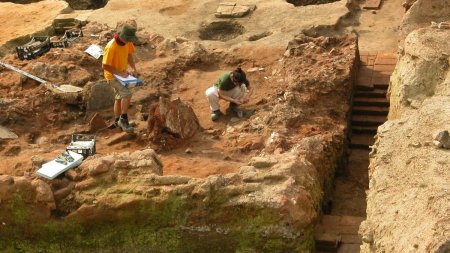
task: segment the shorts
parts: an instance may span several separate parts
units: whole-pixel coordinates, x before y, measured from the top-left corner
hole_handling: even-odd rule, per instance
[[[130,89],[122,85],[116,80],[107,80],[108,84],[113,88],[115,95],[115,99],[121,99],[126,98],[132,95],[132,93]]]

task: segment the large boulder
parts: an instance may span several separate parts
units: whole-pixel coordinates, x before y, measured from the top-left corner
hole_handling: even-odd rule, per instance
[[[166,98],[160,97],[159,102],[151,107],[148,121],[149,127],[149,131],[156,134],[163,129],[168,130],[169,132],[177,137],[184,139],[194,136],[194,135],[200,127],[198,119],[195,114],[192,108],[188,105],[183,102],[179,99],[176,99],[171,101]]]
[[[402,22],[401,29],[401,34],[404,38],[410,33],[415,30],[419,28],[428,26],[432,22],[442,22],[449,21],[450,13],[450,2],[447,0],[417,0],[411,7],[404,17]]]

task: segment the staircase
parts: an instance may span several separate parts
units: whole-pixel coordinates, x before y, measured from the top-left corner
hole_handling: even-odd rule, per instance
[[[386,121],[389,110],[389,102],[387,99],[387,91],[389,84],[389,79],[395,67],[396,62],[396,58],[394,54],[378,53],[361,53],[360,60],[361,66],[358,73],[358,77],[354,94],[353,101],[350,140],[350,149],[368,149],[373,144],[375,135],[378,127]]]
[[[315,231],[316,253],[328,252],[341,253],[359,253],[362,241],[358,233],[359,225],[365,218],[366,203],[365,198],[365,191],[368,187],[368,162],[369,148],[373,144],[375,135],[377,131],[377,127],[386,121],[389,110],[389,103],[387,99],[387,93],[390,77],[397,61],[395,54],[383,53],[360,52],[360,67],[358,72],[353,101],[349,150],[348,165],[344,174],[336,177],[335,182],[335,191],[333,197],[331,213],[323,216],[321,222],[316,227]]]

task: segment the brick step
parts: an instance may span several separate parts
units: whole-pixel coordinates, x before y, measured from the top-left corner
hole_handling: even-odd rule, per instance
[[[351,125],[354,126],[378,126],[382,124],[387,120],[386,116],[370,115],[353,115],[352,118]]]
[[[360,237],[358,234],[358,230],[361,222],[365,219],[364,217],[348,216],[324,215],[320,223],[316,226],[314,234],[317,253],[324,252],[351,253],[357,253],[362,242]]]
[[[321,233],[335,234],[344,235],[358,235],[358,231],[360,223],[365,219],[364,217],[352,216],[328,215],[323,215],[321,222],[316,227],[316,232]]]
[[[375,135],[377,132],[377,127],[375,126],[352,126],[351,131],[352,129],[352,134],[370,134]]]
[[[352,114],[355,115],[374,115],[387,116],[389,111],[389,108],[385,107],[375,106],[354,106],[352,109]]]
[[[365,98],[355,97],[353,101],[353,106],[380,106],[389,107],[389,102],[384,98]]]
[[[355,89],[358,91],[372,91],[374,88],[372,84],[360,83],[359,83],[355,85]]]
[[[374,98],[386,98],[386,90],[380,89],[373,89],[375,90],[360,91],[356,91],[354,95],[354,97]]]
[[[378,83],[374,83],[373,86],[374,88],[378,89],[382,89],[387,90],[389,86],[389,83],[382,84]]]
[[[350,148],[357,148],[368,149],[369,147],[369,146],[373,145],[374,141],[374,136],[370,134],[353,134],[350,139],[350,145],[349,143]]]

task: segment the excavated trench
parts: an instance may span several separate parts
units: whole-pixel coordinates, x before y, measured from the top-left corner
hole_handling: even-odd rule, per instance
[[[227,41],[235,38],[245,33],[245,28],[239,23],[235,21],[217,21],[209,24],[199,29],[199,38],[203,40],[208,40]]]
[[[294,5],[295,6],[299,6],[316,5],[325,4],[335,2],[340,0],[287,0],[287,2]]]
[[[98,9],[102,8],[107,4],[108,0],[65,0],[73,10],[81,10]],[[41,0],[15,0],[11,1],[5,0],[1,0],[0,2],[10,2],[18,4],[28,4],[43,1]]]

